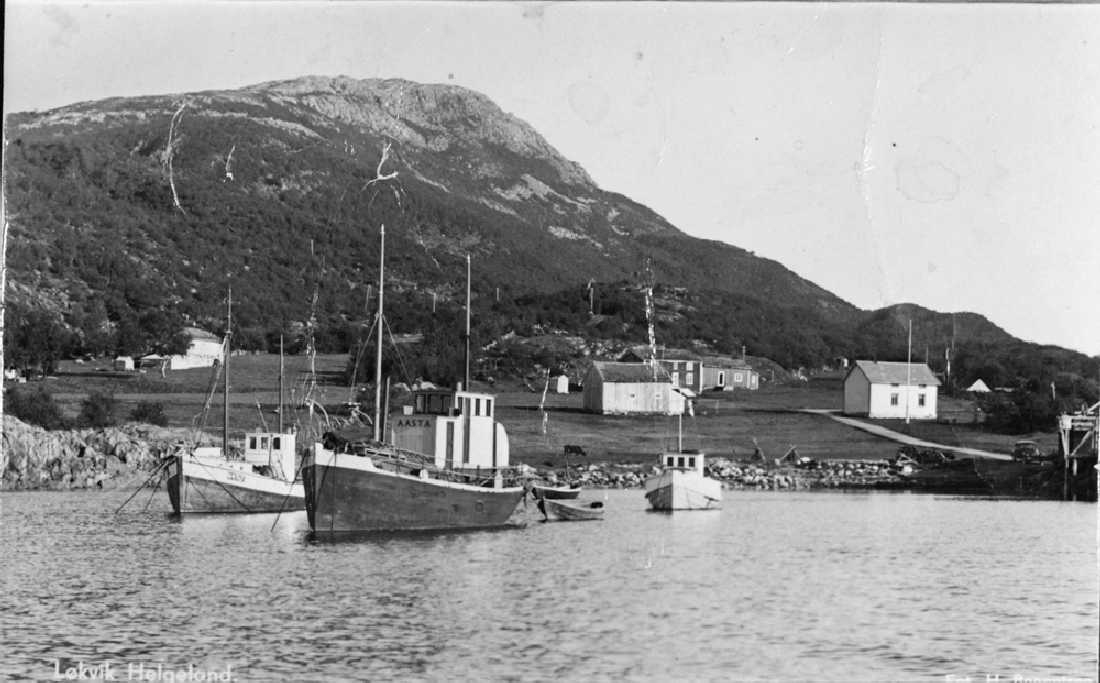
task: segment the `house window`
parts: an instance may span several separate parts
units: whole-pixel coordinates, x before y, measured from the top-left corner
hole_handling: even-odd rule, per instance
[[[693,372],[689,370],[686,374],[686,383],[689,388],[693,385]]]
[[[724,372],[719,372],[718,375],[717,386],[723,387],[725,383],[725,376]]]
[[[486,416],[492,416],[492,400],[490,399],[486,399]]]
[[[734,373],[734,382],[737,383],[742,383],[743,381],[743,374],[738,372],[739,373]]]
[[[476,416],[481,416],[481,399],[475,399],[475,403],[474,414]]]
[[[922,407],[926,406],[926,401],[925,394],[921,392],[918,396],[918,405]]]
[[[899,405],[899,393],[890,393],[890,405],[895,406]]]

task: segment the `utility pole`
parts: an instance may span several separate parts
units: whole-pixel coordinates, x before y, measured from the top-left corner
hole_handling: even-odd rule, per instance
[[[907,363],[907,378],[905,394],[905,414],[906,424],[910,424],[910,408],[911,370],[912,346],[912,321],[910,318],[908,328],[908,340]]]

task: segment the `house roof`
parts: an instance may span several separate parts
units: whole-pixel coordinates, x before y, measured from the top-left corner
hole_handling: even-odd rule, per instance
[[[982,393],[991,391],[989,388],[983,380],[979,378],[966,389],[965,391]]]
[[[654,379],[654,367],[647,363],[603,361],[593,361],[593,370],[599,374],[604,382],[660,383],[670,383],[671,379],[667,371],[658,365],[656,369],[656,379]]]
[[[193,340],[203,340],[221,342],[220,338],[209,332],[196,327],[185,327],[182,332]]]
[[[852,371],[859,367],[872,384],[923,384],[937,386],[941,384],[930,368],[925,363],[885,362],[857,360]]]

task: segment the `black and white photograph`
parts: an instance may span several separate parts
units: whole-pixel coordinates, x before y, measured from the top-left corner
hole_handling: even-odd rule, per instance
[[[1100,420],[1100,5],[1050,2],[527,2],[312,0],[12,0],[4,5],[3,150],[0,250],[0,679],[43,681],[890,681],[1082,683],[1098,681],[1100,634],[1098,475]]]

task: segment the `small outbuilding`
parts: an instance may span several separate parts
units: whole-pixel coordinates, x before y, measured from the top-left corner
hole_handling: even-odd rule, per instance
[[[569,394],[569,383],[568,376],[564,375],[559,375],[551,378],[551,386],[553,387],[553,391],[558,394]]]
[[[850,368],[844,379],[844,413],[848,415],[866,416],[871,418],[933,420],[937,418],[939,380],[925,363],[885,362],[857,360]]]
[[[113,362],[113,369],[116,371],[133,371],[135,368],[135,363],[133,357],[129,356],[117,356]]]
[[[604,361],[594,361],[585,378],[583,385],[583,406],[587,411],[604,414],[683,414],[687,402],[683,395],[674,391],[669,373],[658,364]]]

